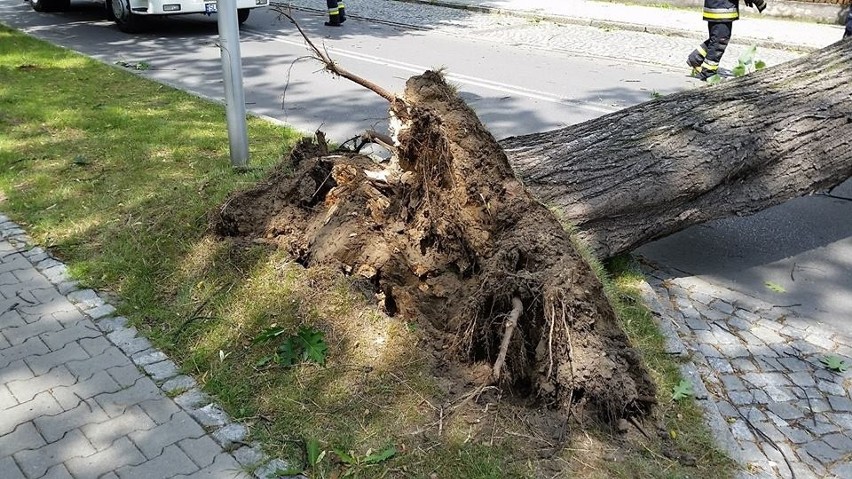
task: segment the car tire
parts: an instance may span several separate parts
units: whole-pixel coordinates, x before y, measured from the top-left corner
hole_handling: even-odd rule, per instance
[[[119,30],[126,33],[138,33],[144,31],[145,27],[145,19],[139,15],[134,14],[130,8],[129,0],[110,0],[110,12]]]
[[[244,9],[239,9],[237,10],[237,14],[238,24],[241,25],[249,18],[250,12],[251,10],[247,8],[242,8]]]
[[[70,7],[70,0],[30,0],[30,3],[33,10],[39,12],[56,12],[67,11]]]

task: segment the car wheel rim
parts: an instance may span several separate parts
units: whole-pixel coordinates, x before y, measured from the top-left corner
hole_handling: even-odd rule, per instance
[[[129,15],[128,8],[129,8],[125,2],[125,0],[112,0],[111,4],[112,4],[113,15],[120,21],[126,21]]]

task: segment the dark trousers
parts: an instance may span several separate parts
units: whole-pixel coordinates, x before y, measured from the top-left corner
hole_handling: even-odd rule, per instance
[[[844,38],[851,36],[852,36],[852,6],[850,6],[849,12],[847,16],[845,29]]]
[[[717,72],[719,63],[730,40],[732,32],[732,22],[724,22],[708,21],[708,28],[709,37],[694,51],[690,55],[687,60],[688,64],[699,71],[698,73],[705,77],[711,76]]]

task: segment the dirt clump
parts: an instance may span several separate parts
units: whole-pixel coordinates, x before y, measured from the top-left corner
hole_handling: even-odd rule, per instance
[[[621,328],[596,276],[574,247],[568,234],[552,213],[529,194],[513,172],[502,149],[469,108],[438,73],[430,71],[408,80],[404,95],[390,104],[395,156],[388,165],[346,149],[330,152],[323,141],[303,140],[293,151],[288,161],[252,189],[233,195],[216,212],[211,224],[218,235],[275,243],[307,268],[319,264],[337,264],[344,273],[370,281],[388,314],[419,320],[443,347],[438,360],[468,370],[467,380],[483,386],[496,385],[564,412],[599,417],[612,424],[621,418],[646,415],[654,402],[655,386]]]

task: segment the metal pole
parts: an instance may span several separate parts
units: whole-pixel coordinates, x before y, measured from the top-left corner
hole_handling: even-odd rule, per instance
[[[217,0],[217,17],[223,74],[231,165],[238,169],[247,165],[249,157],[246,116],[245,99],[243,84],[236,0]]]

